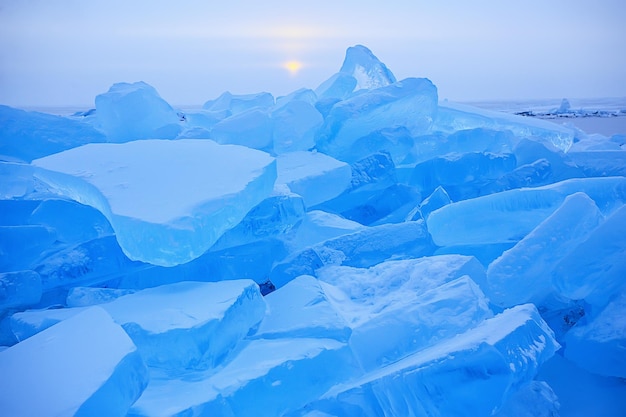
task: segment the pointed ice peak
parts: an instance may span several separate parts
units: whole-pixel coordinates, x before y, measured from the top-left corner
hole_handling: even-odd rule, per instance
[[[396,82],[396,79],[392,72],[366,47],[361,45],[356,45],[347,49],[345,59],[339,73],[349,74],[357,80],[357,84],[355,90],[366,89],[372,89],[382,87]]]

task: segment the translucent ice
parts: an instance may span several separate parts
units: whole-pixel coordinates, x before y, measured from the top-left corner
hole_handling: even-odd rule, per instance
[[[550,386],[546,382],[534,380],[522,387],[516,392],[509,397],[497,413],[493,414],[494,417],[553,417],[561,415],[559,412],[560,406],[559,400],[557,396]]]
[[[254,326],[261,320],[265,311],[265,305],[256,283],[249,280],[238,280],[213,283],[184,282],[148,289],[121,297],[103,306],[119,324],[120,323],[136,344],[146,363],[167,368],[203,368],[216,365],[232,350],[237,342]]]
[[[296,230],[287,237],[290,248],[294,252],[332,238],[351,233],[364,228],[364,226],[359,223],[345,219],[341,216],[319,210],[313,210],[306,213],[302,222]]]
[[[320,398],[307,407],[334,415],[357,415],[372,416],[389,414],[422,416],[435,415],[489,415],[501,405],[508,395],[533,380],[539,366],[553,355],[559,347],[550,330],[532,305],[522,305],[505,311],[494,318],[486,320],[473,329],[389,365],[368,373],[356,380],[336,385]]]
[[[453,201],[463,200],[477,196],[477,191],[484,185],[515,169],[516,165],[515,157],[511,154],[498,154],[477,152],[469,153],[452,153],[417,164],[413,170],[409,183],[413,185],[425,195],[432,193],[439,186],[444,187]]]
[[[346,99],[354,92],[361,90],[376,89],[396,82],[396,78],[392,73],[367,47],[360,45],[356,45],[347,49],[344,61],[339,72],[333,75],[319,86],[315,91],[320,100],[333,98],[340,99]]]
[[[38,158],[88,143],[105,142],[106,137],[90,125],[80,120],[36,112],[29,112],[0,105],[0,148],[0,155],[3,159],[9,157],[28,162]]]
[[[0,316],[4,309],[17,307],[26,307],[38,303],[41,297],[42,293],[41,277],[35,271],[21,271],[17,272],[0,273]]]
[[[233,115],[252,109],[268,110],[275,102],[274,98],[270,93],[264,92],[254,94],[234,95],[227,91],[214,100],[210,100],[205,103],[202,108],[213,112],[222,111],[228,111]]]
[[[537,118],[529,118],[505,113],[482,109],[450,102],[440,103],[433,129],[451,133],[459,130],[481,128],[497,130],[509,130],[518,138],[533,138],[562,151],[566,151],[573,145],[575,130]]]
[[[332,103],[332,100],[341,100],[349,97],[354,90],[357,84],[357,80],[352,75],[340,72],[335,74],[318,86],[315,91],[321,102]]]
[[[316,152],[299,151],[280,154],[276,159],[278,173],[277,184],[286,184],[291,191],[302,196],[307,207],[311,207],[335,197],[349,187],[352,177],[352,173],[349,165],[324,154]]]
[[[278,288],[300,275],[316,275],[315,271],[319,268],[326,265],[342,265],[362,267],[369,267],[391,258],[398,257],[404,258],[426,256],[431,254],[435,249],[430,236],[423,221],[410,221],[397,224],[389,224],[367,227],[352,233],[339,236],[325,241],[295,253],[281,263],[276,264],[272,270],[270,277],[271,282]]]
[[[533,302],[539,305],[547,295],[554,291],[551,275],[555,266],[580,243],[601,223],[603,217],[594,202],[583,193],[576,193],[567,197],[560,207],[513,247],[489,265],[487,272],[488,286],[487,292],[491,301],[502,307],[507,307],[528,302]]]
[[[468,244],[482,244],[520,240],[558,208],[567,196],[576,192],[583,192],[589,196],[603,213],[608,213],[626,201],[626,178],[620,177],[573,179],[535,188],[524,188],[511,190],[453,203],[431,213],[427,220],[428,229],[437,245],[446,246]]]
[[[33,267],[36,262],[46,250],[50,248],[57,239],[55,230],[44,226],[36,225],[21,225],[19,226],[0,226],[0,272],[9,271],[16,271]]]
[[[407,162],[418,163],[431,159],[444,156],[450,153],[473,153],[477,152],[482,153],[486,152],[498,154],[503,153],[510,153],[518,139],[508,130],[498,130],[483,128],[475,128],[471,129],[462,129],[449,134],[445,134],[439,133],[419,136],[414,139],[414,145],[409,155],[406,154]]]
[[[17,162],[10,162],[0,161],[0,198],[7,199],[18,197],[22,197],[33,191],[34,187],[33,167],[31,165]]]
[[[68,290],[72,287],[79,286],[104,284],[116,277],[130,273],[137,268],[144,267],[143,263],[130,261],[121,250],[114,235],[90,240],[75,246],[71,246],[41,258],[34,266],[34,270],[40,274],[44,293],[48,302],[54,304],[58,303],[63,304]]]
[[[288,188],[278,186],[271,195],[250,210],[238,225],[225,232],[211,248],[211,252],[227,248],[251,243],[262,239],[281,236],[299,227],[305,215],[305,207],[303,198],[299,195],[290,192]]]
[[[609,302],[612,296],[626,286],[626,204],[612,214],[583,241],[557,264],[553,272],[553,281],[556,287],[563,295],[572,299],[583,299],[600,309]]]
[[[626,345],[626,319],[624,314],[626,310],[626,290],[619,294],[594,318],[587,323],[581,321],[566,334],[565,339],[566,347],[564,356],[582,368],[596,374],[626,378],[626,357],[623,350]]]
[[[272,109],[272,113],[280,109],[291,102],[298,101],[304,102],[313,105],[315,105],[318,99],[318,98],[314,91],[310,89],[305,88],[301,88],[288,94],[284,96],[277,97],[275,106]]]
[[[397,290],[398,294],[388,304],[377,299],[377,308],[372,309],[368,320],[354,327],[350,340],[350,346],[362,367],[368,372],[394,362],[412,353],[426,348],[475,326],[482,321],[492,316],[487,299],[478,287],[468,276],[465,276],[424,292],[414,291],[404,286]]]
[[[315,145],[315,137],[323,123],[323,118],[319,111],[309,102],[301,100],[292,100],[272,111],[271,116],[273,123],[273,151],[277,154],[293,151],[304,151],[312,149]]]
[[[369,90],[334,105],[325,119],[325,123],[317,140],[317,147],[321,151],[342,160],[347,157],[355,141],[378,130],[389,128],[405,127],[413,135],[423,133],[429,129],[437,111],[437,88],[427,79],[408,78],[390,85],[373,90]]]
[[[144,361],[149,365],[168,369],[205,368],[217,365],[251,329],[264,317],[265,303],[259,291],[258,285],[248,279],[206,283],[188,281],[147,289],[120,297],[101,305],[111,316],[115,322],[122,326],[136,345]],[[16,313],[12,319],[12,327],[19,338],[24,339],[59,322],[69,319],[84,310],[83,308],[67,308]]]
[[[568,153],[568,158],[582,170],[586,176],[626,176],[626,153],[622,150],[611,150],[603,151],[599,150],[597,151],[575,152]]]
[[[360,223],[364,225],[373,225],[389,223],[397,223],[405,220],[408,214],[421,200],[421,193],[414,187],[402,184],[395,184],[375,193],[364,202],[341,212],[342,216],[346,218]]]
[[[329,292],[330,301],[352,327],[356,327],[365,323],[385,309],[393,310],[396,303],[400,309],[419,302],[420,295],[467,275],[480,284],[485,281],[485,269],[472,257],[456,255],[444,255],[442,256],[428,256],[415,259],[393,260],[382,262],[369,268],[359,268],[347,266],[326,266],[318,270],[317,274],[320,280],[340,290]]]
[[[143,82],[117,83],[111,86],[108,91],[95,97],[97,121],[110,142],[124,142],[142,139],[173,139],[178,135],[181,129],[179,115],[158,93],[153,87]]]
[[[349,150],[341,154],[342,159],[348,162],[355,162],[377,152],[384,152],[390,155],[394,163],[399,164],[409,159],[411,162],[415,162],[411,156],[415,148],[421,148],[421,145],[415,146],[414,140],[409,131],[405,126],[400,127],[386,128],[380,129],[360,138],[353,142]]]
[[[73,287],[68,293],[66,303],[68,307],[83,307],[106,303],[114,300],[122,296],[136,292],[136,290],[130,289],[82,287]]]
[[[352,75],[356,79],[357,83],[355,90],[366,89],[373,89],[386,86],[396,82],[396,78],[388,68],[366,47],[362,45],[356,45],[347,49],[346,54],[340,73]]]
[[[134,404],[128,416],[212,415],[225,416],[278,416],[295,409],[320,396],[337,381],[347,379],[355,373],[354,361],[346,344],[333,339],[313,338],[289,338],[285,339],[257,339],[245,344],[234,359],[209,378],[192,374],[185,378],[166,380],[153,380],[140,399]]]
[[[317,279],[311,276],[303,275],[291,281],[278,290],[266,296],[266,300],[268,308],[267,313],[253,337],[269,339],[295,337],[333,338],[344,342],[348,340],[351,331],[343,317],[338,314],[329,302],[328,298]]]
[[[419,206],[419,210],[424,219],[428,218],[431,212],[442,207],[451,203],[451,200],[448,194],[444,188],[439,185],[430,195],[421,202]]]
[[[383,192],[388,188],[397,186],[398,179],[396,173],[396,168],[389,154],[381,152],[372,154],[351,164],[352,177],[350,185],[346,190],[336,197],[318,206],[321,210],[337,213],[344,213],[366,203],[371,198],[375,198],[376,193]],[[390,201],[390,205],[395,204]]]
[[[209,140],[180,140],[174,141],[145,140],[119,144],[90,144],[34,161],[34,165],[42,169],[37,170],[37,176],[59,192],[84,204],[93,206],[105,215],[115,231],[120,245],[129,258],[156,264],[171,266],[189,261],[201,255],[227,230],[236,225],[249,210],[269,195],[273,188],[276,173],[273,158],[266,154],[252,149],[233,145],[221,145]]]
[[[92,207],[79,204],[73,201],[54,199],[48,199],[41,202],[36,209],[34,209],[29,219],[29,223],[41,225],[54,229],[56,234],[56,238],[61,242],[69,244],[74,243],[80,243],[97,238],[113,234],[111,226],[104,216],[97,210]]]
[[[538,159],[532,163],[523,165],[519,165],[514,169],[502,175],[494,180],[488,180],[487,184],[480,187],[475,191],[479,195],[483,195],[517,188],[541,186],[552,182],[553,172],[552,167],[549,161],[545,159]]]
[[[271,151],[273,147],[273,123],[268,112],[257,108],[253,108],[223,119],[214,125],[211,131],[210,137],[218,143],[223,144],[232,144],[245,146],[260,150]]]
[[[79,416],[107,415],[114,416],[124,416],[143,391],[148,382],[147,370],[133,342],[119,325],[115,324],[109,315],[99,307],[92,307],[0,353],[0,366],[3,376],[0,380],[0,408],[4,414],[14,416],[72,415]]]

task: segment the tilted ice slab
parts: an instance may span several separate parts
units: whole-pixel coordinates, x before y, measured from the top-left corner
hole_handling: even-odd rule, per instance
[[[0,198],[5,199],[9,199],[22,197],[32,192],[34,188],[33,167],[29,164],[21,163],[0,161]]]
[[[103,134],[82,120],[78,119],[22,110],[0,105],[0,143],[0,155],[4,161],[19,160],[29,162],[35,159],[88,143],[105,142],[106,138]]]
[[[317,205],[337,196],[350,186],[352,178],[352,171],[349,165],[322,153],[301,151],[280,154],[276,159],[278,173],[277,184],[286,184],[291,191],[302,196],[307,207]]]
[[[37,272],[27,270],[25,271],[20,271],[4,273],[0,273],[0,287],[3,291],[0,291],[0,315],[3,315],[5,309],[28,306],[37,303],[41,299],[42,293],[42,287],[41,278]]]
[[[335,74],[321,84],[315,91],[320,100],[329,99],[344,99],[350,96],[354,91],[372,89],[383,87],[396,82],[396,79],[392,72],[366,47],[361,45],[356,45],[347,49],[344,61],[339,72]]]
[[[272,110],[271,116],[273,123],[273,149],[274,153],[279,154],[292,151],[303,151],[311,149],[315,146],[315,136],[323,123],[323,118],[319,111],[310,102],[299,99],[294,99]]]
[[[454,201],[458,201],[476,196],[481,186],[502,176],[515,169],[517,163],[513,154],[497,154],[481,152],[471,152],[469,153],[451,153],[444,156],[433,158],[418,164],[414,167],[408,183],[418,188],[424,194],[430,194],[439,186],[443,187]]]
[[[332,238],[293,254],[287,259],[275,265],[271,272],[270,277],[271,282],[278,288],[300,275],[316,275],[315,271],[325,265],[344,265],[362,267],[368,267],[379,263],[391,258],[411,258],[425,256],[432,254],[435,248],[423,221],[410,221],[397,224],[387,224],[364,228],[355,232]]]
[[[583,299],[597,308],[603,308],[615,294],[626,288],[626,205],[623,206],[607,217],[605,221],[592,231],[575,249],[570,252],[555,266],[552,277],[556,287],[561,294],[572,299]]]
[[[348,340],[351,331],[343,317],[334,309],[320,283],[316,278],[308,275],[303,275],[291,281],[281,288],[265,297],[268,308],[266,315],[253,337],[257,338],[274,339],[282,337],[304,337],[333,338],[344,342]]]
[[[563,151],[567,151],[572,145],[576,133],[573,129],[541,119],[514,115],[474,107],[445,101],[440,103],[433,129],[451,133],[460,130],[482,128],[497,130],[509,130],[518,138],[533,138],[548,144]]]
[[[270,196],[251,209],[237,226],[225,232],[211,248],[211,253],[223,249],[243,245],[268,238],[280,236],[298,227],[306,214],[304,202],[301,196],[291,192],[286,186],[278,186]]]
[[[227,111],[234,115],[254,108],[266,110],[273,106],[276,103],[274,97],[269,92],[263,92],[252,94],[238,95],[234,95],[230,92],[226,91],[217,98],[213,100],[206,101],[203,105],[203,109],[216,112],[219,111]]]
[[[96,96],[95,100],[96,108],[96,117],[98,122],[111,142],[124,142],[142,139],[172,139],[176,137],[181,129],[179,117],[176,112],[158,93],[153,87],[143,82],[117,83],[111,86],[107,92]]]
[[[221,144],[232,144],[245,146],[260,150],[269,151],[272,149],[273,129],[273,123],[267,111],[262,110],[258,108],[253,108],[223,119],[211,129],[210,138]]]
[[[610,213],[626,201],[626,178],[622,177],[572,179],[540,187],[515,189],[450,204],[432,212],[427,220],[428,229],[435,243],[441,246],[446,246],[519,241],[557,209],[568,195],[583,191],[593,200],[603,214]]]
[[[257,284],[250,280],[233,280],[216,282],[181,282],[148,289],[120,297],[111,302],[101,305],[111,316],[132,338],[145,362],[149,365],[167,369],[184,368],[194,368],[201,369],[214,366],[220,362],[248,332],[253,327],[261,321],[265,312],[265,304]],[[78,314],[86,308],[68,308],[15,313],[11,319],[11,325],[18,339],[24,339],[44,329]]]
[[[408,78],[390,85],[364,92],[334,105],[325,120],[324,126],[317,140],[317,147],[321,151],[342,160],[348,160],[353,144],[359,139],[371,133],[382,129],[404,127],[413,135],[422,134],[430,129],[437,110],[437,88],[427,79]],[[371,153],[378,152],[374,148]]]
[[[477,285],[467,275],[422,293],[402,288],[393,303],[381,303],[376,310],[370,313],[370,319],[353,329],[349,344],[364,370],[370,371],[396,361],[414,352],[431,346],[477,325],[482,321],[494,316],[489,308],[487,299]]]
[[[546,382],[538,380],[533,380],[508,397],[502,407],[494,414],[491,415],[494,417],[550,417],[559,416],[560,405],[559,398],[552,389]]]
[[[512,248],[506,251],[489,265],[487,272],[488,285],[485,290],[492,302],[502,307],[508,307],[518,304],[532,302],[538,305],[548,295],[555,290],[552,281],[552,272],[559,261],[579,245],[604,218],[593,201],[583,193],[576,193],[567,197],[561,206]]]
[[[588,323],[584,324],[580,322],[565,335],[565,357],[572,361],[582,368],[594,373],[606,376],[626,377],[626,356],[624,352],[626,345],[626,291],[622,291],[595,318]]]
[[[387,309],[401,308],[416,302],[421,294],[464,276],[468,276],[478,283],[485,282],[485,271],[481,264],[473,257],[458,255],[442,255],[438,256],[428,256],[411,259],[385,261],[368,268],[332,265],[321,268],[317,271],[318,278],[332,287],[324,286],[330,301],[352,327],[358,327]]]
[[[512,394],[533,379],[539,366],[553,355],[559,347],[550,328],[543,321],[533,305],[522,305],[507,310],[495,317],[484,321],[476,327],[464,333],[409,356],[388,366],[375,370],[356,380],[336,385],[318,400],[307,406],[307,410],[315,410],[333,415],[351,415],[370,416],[391,415],[434,416],[470,415],[474,416],[489,415],[501,405],[508,395]]]
[[[333,339],[315,338],[286,338],[282,339],[260,339],[251,341],[241,348],[237,356],[212,376],[192,374],[183,375],[181,379],[153,379],[141,398],[134,404],[128,415],[157,417],[190,415],[201,416],[275,417],[300,407],[323,394],[336,381],[348,379],[355,374],[356,368],[349,349],[346,344]]]
[[[344,218],[338,215],[319,210],[311,210],[305,214],[301,223],[292,233],[287,236],[287,240],[290,248],[294,252],[332,238],[347,234],[352,233],[365,228],[365,226],[353,221]]]
[[[392,72],[388,69],[384,63],[380,62],[376,56],[366,47],[362,45],[356,45],[347,49],[345,58],[339,73],[351,74],[357,80],[357,84],[354,90],[367,89],[373,89],[386,86],[395,82],[396,79]]]
[[[90,144],[33,161],[33,165],[41,169],[36,170],[36,176],[47,183],[58,192],[84,204],[95,207],[107,217],[125,254],[132,259],[165,266],[171,266],[187,262],[200,256],[226,231],[241,221],[247,212],[272,192],[276,174],[274,159],[265,153],[237,145],[221,145],[209,140],[145,140],[119,144]]]
[[[0,367],[2,374],[0,381],[0,409],[4,415],[17,417],[24,416],[64,415],[87,416],[101,415],[114,416],[124,416],[130,407],[137,399],[148,383],[148,372],[135,346],[124,330],[100,307],[92,307],[0,353]]]

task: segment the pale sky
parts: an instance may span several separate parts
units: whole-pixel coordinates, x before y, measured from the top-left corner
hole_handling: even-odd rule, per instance
[[[0,104],[15,106],[45,106],[68,105],[93,106],[95,96],[108,90],[114,82],[144,81],[154,86],[163,98],[174,105],[201,104],[228,90],[237,95],[265,91],[280,96],[302,87],[314,88],[340,69],[347,46],[365,44],[400,79],[408,77],[427,77],[437,85],[440,99],[459,100],[626,97],[626,2],[622,0],[440,0],[420,1],[318,0],[314,1],[190,0],[0,0]]]

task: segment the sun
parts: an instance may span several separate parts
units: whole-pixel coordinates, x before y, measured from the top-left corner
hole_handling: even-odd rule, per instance
[[[285,63],[284,63],[283,67],[288,70],[291,75],[296,75],[303,66],[304,65],[300,62],[295,60],[292,60]]]

